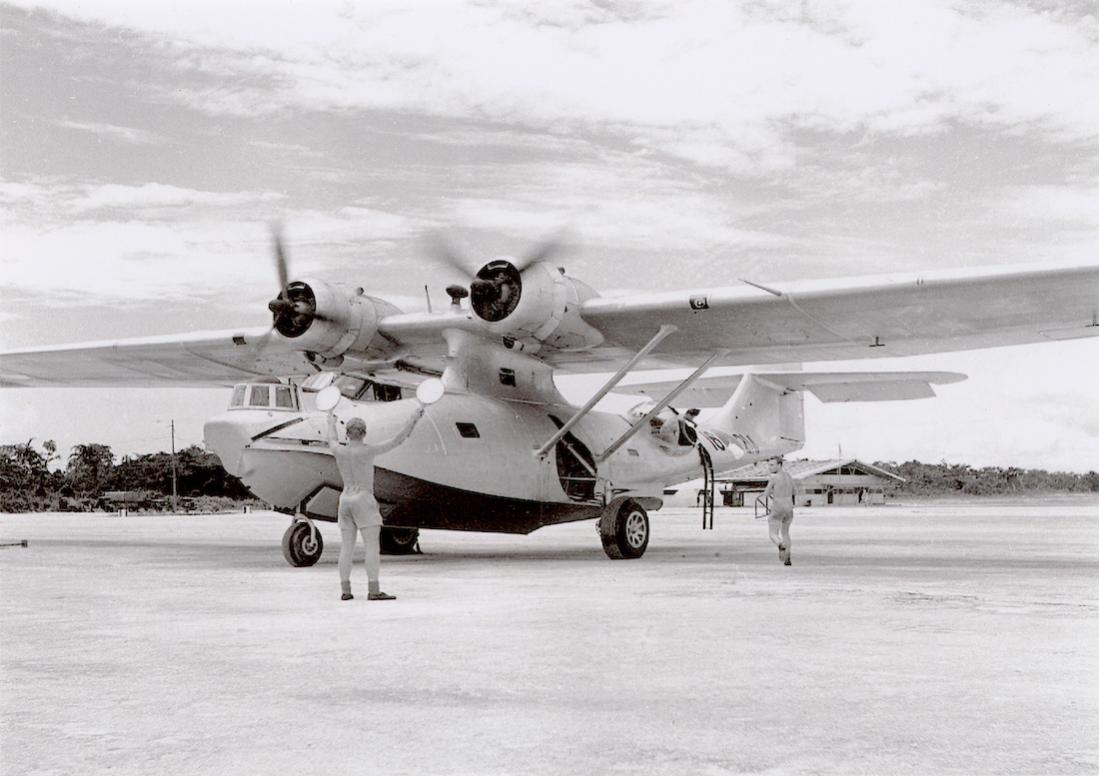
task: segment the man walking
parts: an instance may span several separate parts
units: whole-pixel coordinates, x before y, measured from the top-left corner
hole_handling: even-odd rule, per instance
[[[366,552],[366,568],[368,579],[368,600],[392,600],[396,597],[382,592],[379,583],[380,559],[379,537],[382,520],[374,492],[374,461],[377,456],[397,447],[409,436],[418,421],[424,414],[424,406],[421,402],[403,428],[390,440],[376,444],[368,444],[365,440],[367,430],[365,420],[356,416],[346,423],[347,443],[339,443],[335,414],[328,410],[328,441],[343,481],[343,489],[339,498],[338,519],[341,535],[341,545],[338,564],[341,586],[341,600],[352,600],[350,578],[352,566],[352,557],[357,535],[361,533]]]
[[[778,548],[780,560],[787,566],[791,566],[791,546],[789,529],[793,518],[793,508],[796,491],[794,480],[783,468],[783,458],[777,457],[770,461],[771,476],[764,492],[764,498],[769,500],[768,520],[770,539]]]

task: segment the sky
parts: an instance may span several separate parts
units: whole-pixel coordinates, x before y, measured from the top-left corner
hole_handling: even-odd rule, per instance
[[[0,349],[261,324],[276,287],[268,225],[283,222],[294,275],[317,275],[362,286],[407,310],[424,309],[424,283],[438,306],[450,277],[431,261],[424,236],[441,232],[472,256],[514,255],[564,228],[570,236],[561,263],[605,294],[855,275],[1028,263],[1099,263],[1099,17],[1092,3],[1038,2],[453,3],[194,2],[165,4],[91,1],[0,4]],[[1083,471],[1099,468],[1099,339],[872,363],[871,368],[948,369],[971,375],[933,400],[843,406],[807,401],[808,456],[854,455],[869,460],[928,460]],[[0,393],[0,443],[53,437],[63,449],[80,442],[106,442],[119,454],[166,449],[171,418],[180,445],[201,442],[203,420],[225,407],[228,391],[8,389]],[[591,389],[591,381],[564,381],[571,397]]]

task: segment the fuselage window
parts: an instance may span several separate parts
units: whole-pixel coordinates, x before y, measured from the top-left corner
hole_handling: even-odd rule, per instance
[[[290,387],[280,386],[275,389],[276,406],[280,408],[294,409],[293,395]]]
[[[398,386],[374,383],[373,388],[374,396],[375,400],[385,402],[398,400],[402,398],[402,389]]]
[[[480,438],[479,432],[475,424],[459,422],[455,425],[461,437],[466,438]]]
[[[240,407],[244,405],[245,394],[247,386],[243,385],[238,385],[234,387],[230,403],[230,407]]]
[[[256,407],[266,407],[270,406],[270,386],[262,385],[252,385],[249,406]]]

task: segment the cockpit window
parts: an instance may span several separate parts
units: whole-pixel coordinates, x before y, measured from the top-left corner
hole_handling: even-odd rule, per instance
[[[252,385],[249,406],[258,407],[266,407],[270,406],[270,394],[271,386],[263,385]]]
[[[276,407],[281,408],[294,409],[293,394],[290,387],[280,386],[275,388]]]
[[[340,391],[343,396],[350,399],[356,399],[363,393],[368,381],[363,378],[356,377],[348,375],[342,375],[335,379],[333,383]]]
[[[402,398],[402,390],[401,386],[376,383],[366,378],[348,374],[338,375],[332,372],[323,372],[310,376],[301,385],[301,391],[308,393],[318,392],[329,385],[335,385],[344,397],[352,400],[363,401],[394,401]]]
[[[238,385],[234,387],[230,403],[230,407],[240,407],[244,405],[245,394],[247,386],[245,385]]]

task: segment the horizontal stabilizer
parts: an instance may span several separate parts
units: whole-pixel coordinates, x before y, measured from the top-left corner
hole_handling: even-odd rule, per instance
[[[803,372],[753,373],[755,377],[790,390],[811,392],[822,402],[882,401],[927,398],[935,396],[932,385],[954,383],[966,379],[965,375],[952,372],[829,372],[823,373]],[[683,407],[716,407],[724,404],[740,382],[742,374],[701,378],[679,396],[676,405]],[[677,385],[678,381],[666,381],[618,385],[614,393],[638,395],[659,400]]]

